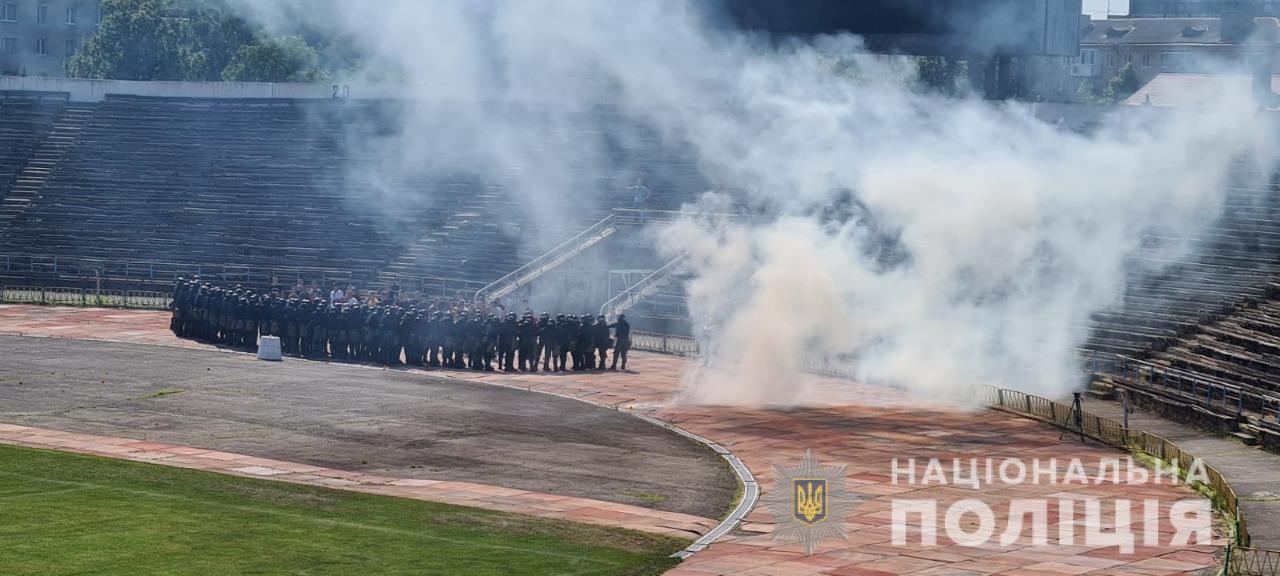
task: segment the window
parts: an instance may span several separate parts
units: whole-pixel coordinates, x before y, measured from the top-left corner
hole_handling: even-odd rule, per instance
[[[44,4],[40,4],[37,8],[37,23],[47,23],[48,19],[48,6]]]
[[[1151,54],[1142,54],[1142,67],[1151,67]]]
[[[1079,64],[1094,65],[1097,61],[1097,49],[1082,49],[1078,58],[1077,63]]]
[[[17,38],[11,37],[4,37],[0,43],[0,51],[7,55],[12,55],[17,54],[18,41]]]
[[[1167,70],[1185,70],[1191,68],[1195,60],[1193,53],[1183,52],[1165,52],[1161,54],[1161,68]]]
[[[17,17],[18,7],[16,3],[8,2],[3,4],[2,11],[2,20],[6,22],[17,22]]]
[[[1124,59],[1125,64],[1132,64],[1133,60],[1133,55],[1131,54],[1125,54]]]
[[[66,20],[66,24],[71,25],[75,25],[77,22],[77,7],[69,7],[65,9]]]
[[[1117,56],[1114,52],[1108,52],[1106,58],[1106,64],[1108,67],[1112,67],[1116,66]]]
[[[65,42],[66,56],[70,57],[74,55],[78,49],[79,45],[78,43],[78,39],[74,38],[68,38]]]
[[[48,54],[48,38],[39,38],[36,42],[36,53],[43,56]]]

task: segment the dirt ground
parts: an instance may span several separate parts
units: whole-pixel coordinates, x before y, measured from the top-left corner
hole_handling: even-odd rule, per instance
[[[436,378],[418,373],[292,360],[281,363],[260,362],[248,355],[114,343],[0,336],[0,422],[179,444],[395,477],[467,481],[623,503],[714,518],[726,513],[736,490],[735,478],[717,455],[692,441],[623,413],[553,396]]]

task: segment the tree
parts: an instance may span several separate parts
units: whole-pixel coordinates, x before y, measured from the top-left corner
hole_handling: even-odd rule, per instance
[[[1116,76],[1109,80],[1103,95],[1103,100],[1108,103],[1117,103],[1122,102],[1134,93],[1140,88],[1138,77],[1131,63],[1127,63],[1118,71]]]
[[[317,67],[318,58],[314,49],[299,36],[291,36],[278,39],[261,38],[255,43],[240,47],[222,73],[222,79],[229,81],[264,82],[314,82],[322,76]]]
[[[190,48],[188,22],[169,17],[170,0],[102,0],[103,20],[97,31],[69,61],[67,66],[69,75],[74,77],[134,80],[191,80],[194,55]]]
[[[254,43],[259,32],[257,27],[247,22],[223,0],[177,0],[176,13],[190,22],[192,47],[191,51],[200,54],[199,61],[191,63],[198,68],[192,73],[205,81],[221,81],[222,73],[242,46]]]
[[[1092,81],[1087,79],[1082,80],[1077,89],[1077,99],[1083,103],[1096,103],[1098,100],[1095,87]]]
[[[229,74],[234,79],[273,81],[311,81],[318,77],[316,52],[304,41],[294,37],[273,40],[265,38],[260,27],[247,21],[224,0],[102,0],[103,21],[97,32],[68,63],[68,73],[75,77],[142,80],[220,81]]]

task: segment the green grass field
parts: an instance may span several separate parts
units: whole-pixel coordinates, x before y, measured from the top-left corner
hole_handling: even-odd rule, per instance
[[[675,564],[667,557],[687,542],[628,531],[437,504],[259,480],[145,464],[0,445],[0,574],[15,575],[277,575],[420,575],[658,574]]]

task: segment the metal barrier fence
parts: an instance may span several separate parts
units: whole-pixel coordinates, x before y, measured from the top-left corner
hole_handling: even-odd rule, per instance
[[[1236,547],[1231,550],[1228,561],[1228,573],[1235,576],[1268,576],[1280,573],[1280,552],[1243,547]]]
[[[213,266],[147,261],[111,260],[84,257],[0,254],[0,272],[13,275],[52,276],[90,281],[99,280],[110,280],[145,283],[170,282],[179,276],[192,277],[197,276],[213,282],[263,286],[275,283],[291,284],[298,280],[327,286],[329,282],[357,283],[356,275],[349,271],[318,268],[294,267],[271,268],[243,266]]]
[[[29,304],[86,307],[125,308],[164,310],[169,308],[170,296],[162,292],[84,289],[24,286],[0,286],[0,303],[9,304]]]
[[[1119,422],[1087,412],[1075,414],[1069,405],[1017,391],[985,387],[985,401],[990,406],[1050,423],[1073,432],[1079,432],[1098,441],[1130,451],[1144,454],[1175,464],[1177,469],[1185,471],[1192,468],[1196,457],[1168,439],[1147,432],[1126,429]],[[1249,548],[1250,538],[1246,522],[1237,495],[1224,476],[1215,468],[1201,461],[1207,482],[1203,487],[1210,491],[1215,506],[1234,521],[1234,541],[1228,545],[1224,559],[1226,574],[1246,576],[1280,576],[1280,551]]]
[[[700,349],[697,341],[690,337],[632,331],[631,335],[632,349],[652,352],[672,354],[683,356],[693,356],[698,354]]]

